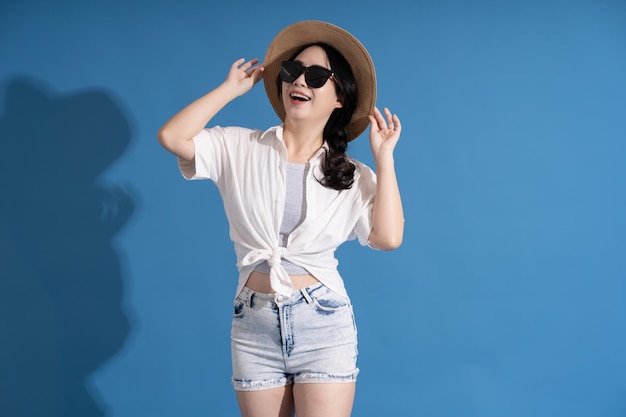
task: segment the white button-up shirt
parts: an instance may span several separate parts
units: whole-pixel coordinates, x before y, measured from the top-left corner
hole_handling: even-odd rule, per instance
[[[290,234],[284,247],[280,246],[279,233],[285,203],[287,150],[282,137],[283,131],[282,126],[273,127],[264,132],[238,127],[216,127],[203,130],[193,138],[195,146],[195,164],[179,159],[179,166],[184,177],[188,179],[211,179],[217,185],[223,202],[230,229],[230,237],[234,243],[239,273],[239,279],[236,295],[242,290],[250,274],[260,262],[267,260],[270,266],[270,283],[273,290],[284,296],[290,296],[294,288],[288,274],[281,265],[281,260],[285,259],[308,270],[315,278],[334,291],[348,298],[343,281],[337,269],[338,263],[334,255],[336,248],[345,241],[357,238],[362,245],[366,245],[371,229],[371,216],[376,187],[376,176],[370,168],[356,160],[351,160],[356,166],[353,185],[350,189],[338,191],[321,185],[316,178],[323,178],[320,164],[324,156],[324,147],[311,159],[305,186],[306,192],[306,213],[304,221]]]

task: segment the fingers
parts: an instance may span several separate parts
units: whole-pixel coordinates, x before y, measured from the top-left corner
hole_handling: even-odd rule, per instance
[[[241,58],[239,59],[233,63],[231,67],[234,68],[241,70],[245,72],[248,72],[248,70],[259,62],[259,58],[254,58],[246,62],[245,58]]]
[[[382,115],[377,107],[376,108],[375,106],[373,115],[369,116],[370,121],[372,130],[376,132],[380,132],[381,130],[386,129],[386,124],[384,119]]]
[[[369,116],[372,125],[376,124],[379,131],[380,130],[386,130],[388,129],[398,133],[401,129],[401,124],[399,119],[397,115],[391,113],[391,112],[386,106],[383,110],[384,112],[384,116],[376,106],[373,115]]]
[[[257,68],[253,68],[249,74],[253,79],[255,83],[259,81],[263,78],[264,68],[265,67],[255,67]]]
[[[400,133],[401,129],[401,125],[399,117],[398,117],[395,113],[392,118],[394,125],[394,130],[395,132]]]
[[[237,60],[231,65],[232,70],[233,69],[239,69],[240,66],[245,62],[245,58],[241,58]]]
[[[233,82],[238,83],[246,79],[252,79],[254,85],[263,78],[264,66],[254,66],[259,63],[259,58],[254,58],[248,61],[244,58],[240,58],[232,64],[230,69],[228,78]]]

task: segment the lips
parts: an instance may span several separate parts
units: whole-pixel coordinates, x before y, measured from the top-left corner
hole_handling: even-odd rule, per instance
[[[290,98],[293,100],[304,102],[309,101],[312,99],[304,94],[297,92],[293,92],[290,94]]]

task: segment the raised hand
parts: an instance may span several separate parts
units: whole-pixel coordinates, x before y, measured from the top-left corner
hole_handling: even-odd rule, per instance
[[[259,59],[255,58],[246,62],[244,58],[241,58],[233,63],[231,66],[225,82],[234,89],[237,96],[247,93],[256,83],[262,79],[263,75],[264,67],[260,66],[253,67],[259,62]]]
[[[378,108],[374,108],[374,114],[369,116],[370,124],[370,143],[375,161],[380,156],[387,154],[392,154],[395,147],[399,139],[401,131],[401,124],[397,115],[391,113],[389,109],[384,107],[385,118]]]

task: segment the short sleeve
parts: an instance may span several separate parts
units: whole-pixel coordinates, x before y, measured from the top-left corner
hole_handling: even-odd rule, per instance
[[[351,239],[358,238],[359,243],[364,246],[369,246],[368,240],[372,229],[372,218],[373,208],[376,190],[376,175],[370,168],[362,164],[358,164],[357,167],[359,172],[359,176],[356,182],[359,204],[354,206],[358,211],[355,213],[358,217],[354,228],[350,236]]]
[[[195,152],[195,156],[193,161],[188,161],[178,158],[179,167],[182,175],[188,180],[205,179],[217,180],[222,169],[222,165],[224,158],[225,148],[224,143],[227,130],[218,126],[211,128],[206,128],[193,137]]]

